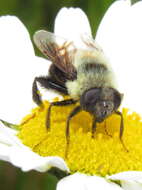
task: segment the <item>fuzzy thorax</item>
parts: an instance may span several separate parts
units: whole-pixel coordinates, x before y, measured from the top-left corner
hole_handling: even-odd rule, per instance
[[[82,50],[78,51],[73,64],[76,68],[77,72],[77,79],[73,81],[67,81],[66,84],[68,91],[70,95],[73,99],[79,99],[80,97],[86,90],[97,87],[107,87],[116,88],[116,84],[114,75],[110,66],[105,56],[102,51],[91,51]]]

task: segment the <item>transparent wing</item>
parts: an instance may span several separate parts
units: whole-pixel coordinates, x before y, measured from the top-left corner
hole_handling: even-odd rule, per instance
[[[91,50],[98,51],[103,53],[103,49],[101,47],[92,37],[85,34],[81,35],[81,37],[82,41],[86,47],[86,49]]]
[[[37,31],[34,35],[34,41],[36,45],[44,55],[64,73],[67,74],[67,78],[72,80],[75,76],[76,78],[76,70],[72,63],[73,61],[74,55],[76,51],[76,50],[72,42],[69,42],[62,38],[56,36],[52,33],[42,30],[41,31]]]

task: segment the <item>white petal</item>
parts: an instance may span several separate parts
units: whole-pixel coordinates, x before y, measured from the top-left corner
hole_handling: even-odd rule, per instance
[[[127,33],[126,29],[128,28],[127,23],[128,13],[130,9],[130,6],[129,1],[121,0],[117,1],[110,6],[104,17],[101,22],[97,32],[96,39],[96,41],[103,49],[110,61],[112,68],[114,71],[118,80],[118,84],[120,88],[123,92],[125,88],[124,84],[126,83],[124,81],[126,80],[124,74],[124,72],[126,76],[126,70],[128,67],[127,63],[125,59],[126,58],[125,54],[127,50],[127,49],[123,48],[126,43],[126,36],[125,34]]]
[[[122,105],[124,107],[128,107],[132,110],[137,112],[142,113],[142,103],[141,99],[142,95],[142,88],[139,88],[142,79],[141,70],[142,55],[141,54],[142,45],[142,40],[141,36],[142,30],[141,24],[140,24],[142,16],[142,7],[140,2],[130,7],[130,1],[121,0],[123,1],[117,1],[109,8],[102,21],[97,32],[96,41],[101,45],[109,59],[116,76],[118,82],[119,88],[118,88],[121,93],[124,93],[124,97]]]
[[[122,181],[121,184],[123,189],[126,190],[141,190],[142,188],[142,183],[140,183],[132,181]]]
[[[54,31],[55,34],[69,40],[70,41],[74,41],[78,47],[82,46],[80,38],[82,35],[86,35],[91,36],[91,31],[89,22],[87,17],[83,11],[81,9],[77,8],[62,8],[57,15],[55,20]]]
[[[0,122],[0,143],[3,144],[7,145],[8,146],[15,145],[19,146],[23,146],[20,140],[16,135],[17,135],[18,131],[15,130],[5,126],[4,124]]]
[[[88,176],[84,174],[77,173],[70,176],[66,177],[59,181],[59,183],[57,185],[57,190],[67,190],[65,189],[72,190],[91,190],[95,189],[116,190],[121,190],[122,188],[115,184],[105,180],[104,178],[96,176]]]
[[[0,50],[1,54],[0,59],[0,86],[1,90],[0,99],[0,118],[1,118],[10,122],[16,122],[20,121],[25,114],[31,109],[32,103],[32,97],[31,92],[34,75],[34,50],[31,42],[30,37],[25,27],[17,17],[11,16],[4,16],[0,18]]]
[[[128,27],[128,30],[126,38],[127,40],[125,47],[126,50],[125,55],[127,56],[126,63],[127,63],[126,66],[125,74],[123,70],[122,76],[125,75],[125,80],[126,80],[125,84],[127,92],[125,93],[127,96],[124,100],[125,105],[127,105],[135,111],[136,111],[142,114],[142,98],[141,100],[142,94],[142,88],[140,88],[142,79],[142,74],[141,70],[142,70],[141,64],[142,60],[142,52],[141,54],[142,46],[142,27],[141,23],[142,13],[142,2],[138,2],[132,6],[129,12],[129,19],[127,23]]]
[[[5,161],[10,162],[9,157],[9,147],[4,144],[0,144],[0,160],[1,160]]]
[[[44,172],[48,170],[53,167],[56,167],[64,171],[69,172],[69,170],[66,164],[62,158],[58,157],[51,157],[53,156],[45,157],[39,156],[39,155],[31,151],[28,147],[24,146],[22,148],[18,147],[14,147],[10,149],[9,156],[10,162],[14,165],[21,168],[23,171],[36,170],[40,172]]]
[[[115,1],[109,8],[105,14],[98,28],[96,36],[96,40],[102,47],[105,51],[106,52],[111,53],[118,47],[118,44],[115,42],[119,42],[119,45],[120,45],[121,41],[123,44],[123,41],[121,39],[121,35],[123,35],[123,33],[126,27],[125,28],[124,22],[127,16],[127,12],[129,11],[130,7],[130,2],[126,0],[118,0],[120,1]],[[111,50],[112,52],[110,52]]]
[[[129,171],[127,172],[123,172],[109,176],[106,178],[113,180],[119,180],[123,188],[123,189],[130,190],[141,190],[142,188],[142,172],[138,171]]]
[[[128,180],[132,180],[130,181],[134,180],[132,181],[142,182],[142,172],[140,171],[126,171],[128,172],[123,172],[112,175],[107,177],[107,179],[116,180],[126,180],[124,181]]]
[[[35,57],[35,75],[38,76],[43,75],[41,76],[46,76],[48,73],[49,68],[51,64],[52,63],[45,58],[40,57],[36,56]]]
[[[65,162],[62,158],[54,156],[55,157],[44,157],[40,156],[32,151],[29,147],[24,146],[16,135],[17,133],[16,131],[6,127],[1,123],[0,128],[0,159],[9,162],[17,167],[21,168],[23,171],[36,170],[42,172],[44,172],[48,170],[52,167],[56,167],[64,171],[69,172],[69,170]],[[2,136],[2,140],[1,138]]]
[[[115,51],[118,47],[119,49],[120,52],[121,48],[120,48],[122,46],[123,42],[121,38],[122,37],[127,26],[125,24],[127,17],[128,12],[130,9],[130,1],[124,0],[118,0],[120,1],[115,1],[109,8],[105,14],[98,28],[96,36],[96,40],[102,47],[105,52],[107,52],[108,56],[114,52],[115,54]],[[119,48],[118,46],[118,45],[120,46]]]

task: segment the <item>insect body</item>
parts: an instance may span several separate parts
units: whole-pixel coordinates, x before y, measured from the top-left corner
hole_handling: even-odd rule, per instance
[[[92,131],[92,136],[93,138],[96,127],[96,123],[102,122],[109,116],[114,113],[120,115],[121,119],[120,130],[120,139],[122,142],[123,126],[123,121],[122,114],[118,110],[121,103],[122,98],[122,94],[119,93],[115,85],[113,73],[109,64],[101,48],[91,39],[82,39],[82,43],[84,43],[84,48],[78,49],[74,46],[73,42],[68,42],[55,36],[55,35],[49,32],[41,30],[35,33],[34,37],[34,41],[37,46],[41,51],[52,63],[49,70],[49,75],[44,77],[36,77],[33,83],[33,100],[39,105],[43,104],[40,95],[36,92],[38,91],[37,84],[38,81],[44,88],[54,90],[62,94],[69,95],[72,99],[51,103],[48,110],[47,114],[46,125],[48,130],[50,127],[50,115],[52,106],[64,106],[78,102],[80,103],[69,115],[67,119],[66,133],[67,143],[67,147],[69,143],[69,124],[72,117],[73,117],[82,110],[89,112],[93,116]],[[59,41],[62,41],[61,45],[59,45]]]

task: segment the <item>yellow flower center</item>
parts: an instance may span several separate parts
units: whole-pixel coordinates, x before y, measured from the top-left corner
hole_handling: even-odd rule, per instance
[[[114,114],[101,124],[97,124],[97,127],[94,138],[91,137],[91,133],[92,117],[86,112],[82,111],[71,120],[70,125],[70,141],[68,151],[68,158],[65,157],[66,145],[66,137],[65,133],[66,125],[66,120],[69,114],[76,105],[58,107],[54,106],[51,113],[51,127],[50,131],[47,131],[45,124],[46,115],[48,110],[49,102],[44,102],[44,108],[42,109],[38,107],[33,110],[32,109],[32,113],[24,118],[22,123],[20,126],[20,131],[18,135],[24,144],[32,148],[32,150],[42,156],[59,156],[65,159],[72,173],[77,171],[93,175],[94,174],[104,176],[108,174],[109,175],[124,171],[135,170],[142,170],[142,124],[141,119],[139,115],[135,113],[129,114],[127,109],[123,109],[124,125],[123,141],[126,147],[129,151],[127,152],[119,138],[120,122],[120,117]]]

